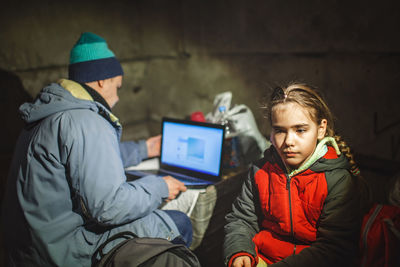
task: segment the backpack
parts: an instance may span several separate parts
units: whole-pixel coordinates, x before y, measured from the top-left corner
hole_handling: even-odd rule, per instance
[[[361,230],[360,247],[361,251],[360,264],[361,267],[378,266],[383,267],[400,266],[400,256],[399,252],[400,246],[400,208],[396,206],[374,204],[368,213],[364,216]]]
[[[185,246],[182,244],[174,244],[164,239],[158,238],[137,237],[136,235],[130,232],[121,232],[111,237],[96,250],[92,257],[92,267],[145,267],[149,266],[194,267],[201,266],[195,254]],[[106,254],[102,253],[107,244],[112,241],[123,237],[125,240],[118,244]],[[99,255],[100,259],[97,259]]]

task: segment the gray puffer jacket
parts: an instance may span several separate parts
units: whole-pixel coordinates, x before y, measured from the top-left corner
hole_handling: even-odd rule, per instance
[[[124,171],[125,166],[140,160],[148,153],[143,143],[124,143],[122,156],[120,146],[121,127],[116,117],[100,104],[94,101],[80,85],[72,81],[62,80],[60,84],[54,83],[43,89],[33,103],[25,103],[19,108],[26,125],[18,140],[9,175],[6,196],[3,202],[2,222],[9,260],[12,266],[90,266],[92,253],[110,236],[120,231],[131,231],[141,236],[159,237],[173,240],[178,234],[178,229],[169,216],[158,208],[164,199],[168,197],[168,188],[164,181],[154,176],[150,176],[128,183]]]

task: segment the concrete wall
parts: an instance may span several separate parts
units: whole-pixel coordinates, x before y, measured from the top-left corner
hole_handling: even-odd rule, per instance
[[[251,108],[262,133],[268,137],[270,128],[260,108],[263,97],[269,94],[271,87],[294,80],[304,81],[318,87],[323,93],[337,118],[336,128],[358,154],[372,160],[383,159],[382,167],[388,163],[396,166],[400,160],[400,124],[399,99],[400,69],[399,4],[395,1],[357,1],[313,0],[305,1],[256,0],[252,1],[200,0],[185,1],[181,0],[118,0],[114,1],[74,0],[64,2],[48,0],[39,1],[13,0],[3,4],[0,10],[0,81],[3,88],[1,111],[7,125],[1,133],[0,151],[2,175],[4,179],[17,135],[21,126],[17,113],[18,106],[27,99],[34,97],[44,85],[67,76],[70,49],[83,31],[91,31],[104,37],[121,62],[125,71],[124,83],[119,92],[121,100],[113,110],[124,126],[123,140],[148,137],[159,133],[159,122],[162,116],[186,117],[195,111],[211,112],[214,95],[226,91],[233,91],[233,104],[245,104]]]
[[[211,110],[213,97],[218,93],[229,90],[233,92],[233,102],[246,104],[251,107],[263,133],[268,134],[269,128],[258,107],[259,101],[269,87],[292,80],[302,80],[317,86],[324,92],[338,120],[338,129],[358,152],[390,159],[400,159],[399,146],[400,137],[398,123],[400,118],[398,105],[399,57],[400,39],[397,35],[399,23],[397,1],[367,2],[317,1],[225,1],[69,1],[68,4],[47,0],[37,3],[23,0],[12,2],[1,9],[0,27],[1,31],[0,54],[0,69],[14,73],[19,77],[26,92],[33,97],[45,84],[67,76],[67,66],[70,49],[83,31],[92,31],[104,37],[121,61],[126,73],[123,87],[120,92],[121,100],[114,111],[126,128],[124,139],[142,137],[158,132],[158,127],[149,127],[151,121],[158,122],[163,115],[183,117],[198,109],[206,113]],[[374,125],[374,116],[378,118],[377,129]]]
[[[377,1],[372,3],[353,1],[263,1],[181,1],[177,0],[161,1],[71,1],[64,3],[47,0],[36,3],[25,0],[11,2],[2,7],[0,17],[0,68],[18,76],[26,92],[33,97],[44,85],[67,75],[67,67],[70,49],[83,31],[92,31],[104,37],[121,61],[126,73],[123,87],[120,92],[120,101],[114,111],[125,126],[124,139],[144,137],[158,132],[157,123],[163,115],[183,117],[198,109],[206,113],[211,110],[213,97],[218,93],[229,90],[233,92],[233,102],[250,106],[263,133],[268,134],[269,128],[259,108],[259,101],[271,86],[292,80],[302,80],[317,86],[323,91],[338,119],[337,125],[340,132],[350,143],[357,152],[394,160],[400,160],[399,109],[397,103],[399,96],[399,59],[400,39],[397,34],[399,26],[397,1]]]

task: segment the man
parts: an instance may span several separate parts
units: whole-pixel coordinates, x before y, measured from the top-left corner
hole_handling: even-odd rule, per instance
[[[154,176],[149,176],[130,182],[126,181],[124,167],[139,163],[143,158],[160,155],[160,136],[151,138],[146,141],[120,143],[121,127],[116,117],[111,113],[111,109],[118,101],[117,89],[122,86],[123,69],[103,38],[92,33],[83,33],[71,51],[69,70],[69,79],[63,79],[44,88],[33,103],[25,103],[19,108],[26,125],[18,140],[10,172],[2,216],[10,266],[91,266],[91,255],[106,239],[118,232],[131,231],[140,236],[158,237],[189,245],[191,241],[191,228],[190,221],[186,215],[177,211],[162,211],[157,209],[162,202],[174,199],[180,191],[185,191],[186,187],[179,181],[169,176],[161,178]],[[111,246],[114,246],[123,240],[116,240]]]

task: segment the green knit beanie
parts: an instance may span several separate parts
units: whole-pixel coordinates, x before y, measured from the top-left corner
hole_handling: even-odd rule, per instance
[[[72,49],[70,54],[69,79],[82,83],[108,79],[116,76],[123,75],[123,71],[119,62],[115,57],[114,53],[109,49],[107,43],[102,37],[90,32],[81,33],[81,36]]]

